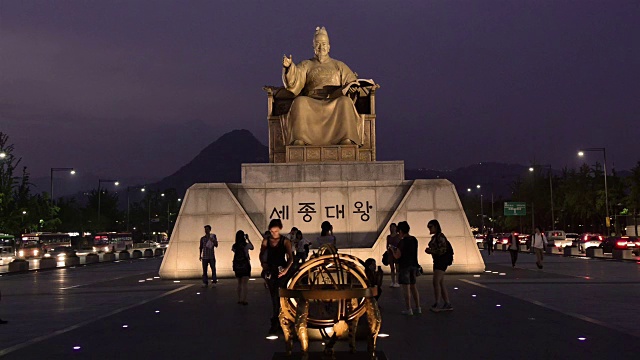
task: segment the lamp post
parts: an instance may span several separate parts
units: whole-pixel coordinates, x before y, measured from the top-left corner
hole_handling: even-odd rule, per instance
[[[548,165],[532,165],[529,169],[529,171],[533,173],[534,172],[536,167],[543,168],[547,168],[548,170],[550,193],[551,217],[552,219],[551,225],[551,229],[549,230],[554,230],[555,228],[554,204],[553,197],[553,190],[552,173],[552,169],[551,165],[546,164]]]
[[[604,173],[605,197],[606,216],[606,220],[605,224],[607,228],[607,235],[611,234],[610,233],[610,216],[609,212],[608,193],[607,178],[606,155],[606,148],[602,147],[603,148],[586,148],[578,151],[578,156],[581,157],[585,156],[585,152],[603,152],[604,163],[603,167]]]
[[[130,189],[140,189],[141,192],[145,192],[145,186],[127,186],[127,223],[126,228],[127,232],[129,232],[130,226]]]
[[[480,196],[481,214],[481,233],[484,234],[484,228],[485,228],[484,224],[484,220],[483,201],[483,196],[482,192],[480,192]],[[476,185],[476,189],[480,190],[481,189],[481,185],[477,184],[479,185]],[[472,190],[470,187],[466,190],[469,192],[473,191]]]
[[[119,184],[120,183],[116,180],[111,180],[99,179],[98,184],[98,219],[97,224],[98,230],[97,228],[98,232],[101,224],[101,184],[104,183],[112,183],[116,186],[118,186]]]
[[[76,173],[75,169],[66,167],[67,168],[50,168],[50,197],[52,204],[54,200],[53,189],[53,178],[54,172],[59,171],[69,171],[70,175],[75,175]]]

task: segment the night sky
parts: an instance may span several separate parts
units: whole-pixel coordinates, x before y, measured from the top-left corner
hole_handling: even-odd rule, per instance
[[[34,176],[47,176],[50,167],[71,166],[99,176],[160,178],[175,171],[211,142],[232,129],[247,128],[266,145],[266,98],[262,85],[280,85],[282,54],[292,54],[295,63],[313,56],[312,39],[315,26],[325,26],[330,34],[332,57],[344,61],[362,78],[372,78],[382,85],[377,97],[378,160],[405,159],[407,167],[450,169],[485,161],[529,164],[532,160],[559,168],[581,164],[575,153],[579,147],[607,147],[608,160],[619,169],[630,169],[640,158],[640,1],[299,1],[283,2],[261,1],[27,1],[0,0],[0,130],[9,134]],[[594,153],[585,161],[593,163],[601,156]]]

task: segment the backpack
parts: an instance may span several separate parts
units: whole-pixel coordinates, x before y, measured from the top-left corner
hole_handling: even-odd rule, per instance
[[[452,265],[453,261],[454,251],[452,246],[450,242],[446,238],[446,243],[447,249],[444,255],[443,255],[447,261],[448,266]]]

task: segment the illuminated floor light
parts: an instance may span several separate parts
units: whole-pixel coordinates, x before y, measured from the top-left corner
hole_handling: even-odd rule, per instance
[[[254,281],[257,279],[254,278],[250,278],[249,281]]]
[[[579,337],[578,340],[580,341],[584,341],[587,339],[584,337]]]
[[[176,283],[180,283],[180,281],[179,280],[175,280],[172,282]]]
[[[498,272],[496,271],[491,272],[494,274],[498,274]]]
[[[125,328],[128,328],[128,325],[124,325],[121,327]]]
[[[82,348],[79,346],[75,346],[74,345],[73,350],[79,350]]]
[[[474,298],[478,296],[474,294],[471,296],[474,297]]]
[[[497,304],[496,307],[501,307],[501,305],[499,304]]]
[[[381,333],[377,335],[379,336],[377,337],[384,338],[389,337],[389,334]]]
[[[481,276],[479,275],[472,275],[476,278],[479,278]]]
[[[146,280],[148,281],[152,281],[154,279],[152,278],[147,278]]]
[[[268,340],[277,340],[278,338],[278,336],[276,335],[270,335],[265,338]]]
[[[161,312],[158,310],[155,311],[156,314]]]
[[[486,270],[485,273],[491,273],[491,270]]]
[[[454,290],[458,290],[458,287],[454,287]]]
[[[202,293],[198,292],[195,294],[199,295]]]
[[[500,276],[506,276],[506,273],[499,273]]]
[[[159,276],[155,276],[154,279],[160,279],[160,277]]]
[[[140,280],[137,282],[142,283],[146,281],[147,280]]]

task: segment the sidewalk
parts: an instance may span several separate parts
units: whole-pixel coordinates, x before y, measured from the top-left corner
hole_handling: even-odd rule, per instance
[[[638,265],[547,256],[544,271],[534,270],[533,257],[521,254],[521,269],[511,269],[508,254],[497,253],[486,258],[489,274],[448,276],[447,284],[455,310],[450,313],[434,314],[426,311],[433,300],[430,276],[421,276],[418,283],[423,310],[423,315],[409,317],[399,314],[403,304],[400,289],[390,289],[386,278],[381,301],[383,320],[381,332],[390,336],[379,339],[378,350],[383,351],[389,359],[541,359],[563,358],[576,359],[636,359],[640,355],[639,320],[638,311],[627,307],[636,306],[640,288]],[[66,359],[71,358],[104,359],[271,359],[275,353],[285,350],[281,339],[270,341],[265,338],[269,323],[270,310],[269,297],[261,279],[249,282],[249,306],[236,305],[235,279],[223,279],[216,289],[200,289],[198,281],[183,281],[175,285],[175,292],[81,326],[8,354],[5,359]],[[152,283],[138,283],[137,277],[132,276],[101,285],[99,290],[118,289],[124,296],[130,292],[145,292],[146,288],[160,285]],[[347,343],[338,343],[335,351],[348,351]],[[98,285],[90,285],[82,288],[84,292],[95,291]],[[322,345],[312,342],[311,351],[319,351]],[[360,342],[357,349],[366,350],[366,343]],[[66,295],[73,298],[73,291]]]

